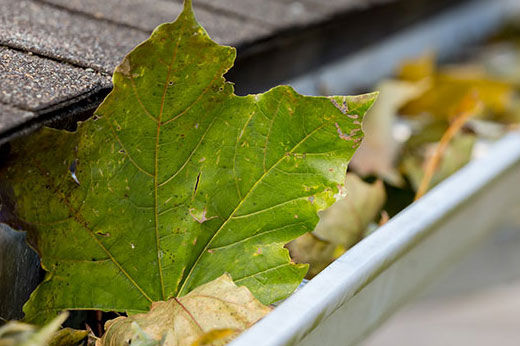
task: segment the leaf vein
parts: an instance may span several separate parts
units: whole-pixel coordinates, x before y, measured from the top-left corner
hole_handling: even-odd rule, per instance
[[[207,128],[203,135],[201,137],[197,144],[191,152],[188,157],[180,168],[172,175],[164,181],[157,186],[161,187],[165,185],[175,178],[186,166],[188,164],[195,153],[200,146],[204,139],[215,122],[215,118],[214,118]]]
[[[234,279],[234,282],[237,283],[244,280],[257,276],[257,275],[272,271],[285,267],[291,266],[293,264],[289,263],[285,263],[283,264],[266,269],[249,275],[242,277],[238,279]]]
[[[110,128],[116,140],[119,144],[123,150],[124,153],[127,157],[134,167],[144,174],[153,177],[153,175],[138,165],[137,163],[128,152],[128,151],[123,144],[121,140],[115,131],[115,130],[112,125],[108,119],[106,119],[106,121]]]
[[[130,74],[129,76],[129,80],[130,79],[133,91],[140,106],[146,115],[150,118],[155,122],[157,122],[157,118],[151,114],[151,113],[144,105],[137,91],[137,89],[134,78],[132,74]]]
[[[177,294],[182,294],[185,288],[187,283],[198,263],[202,257],[209,247],[213,240],[217,237],[220,232],[227,224],[247,199],[250,195],[263,180],[271,171],[274,168],[284,160],[288,157],[284,154],[279,160],[270,167],[268,171],[263,174],[252,186],[236,207],[208,241],[205,246],[200,252],[187,275],[181,280],[181,284]],[[322,123],[322,124],[309,133],[291,149],[291,153],[295,151],[297,148],[318,131],[324,127],[327,123]]]
[[[238,147],[238,144],[244,133],[248,125],[252,119],[256,112],[252,112],[248,119],[245,123],[241,131],[237,137],[235,145],[233,163],[233,174],[236,187],[238,195],[241,200],[242,196],[239,185],[238,178],[236,170],[236,163]]]
[[[282,202],[278,204],[271,206],[246,214],[236,215],[231,218],[234,219],[238,219],[245,218],[263,213],[270,210],[289,204],[296,201],[304,199],[310,197],[308,196],[301,196],[296,198]]]
[[[268,132],[266,136],[265,141],[263,153],[263,167],[265,173],[266,171],[266,165],[267,149],[269,141],[269,140],[273,126],[275,120],[278,115],[282,103],[282,99],[280,96],[279,102],[271,120]],[[257,102],[257,107],[261,112],[265,114],[258,104]]]
[[[140,292],[148,301],[153,302],[153,301],[122,266],[113,255],[96,237],[93,231],[88,224],[88,223],[74,207],[69,203],[67,196],[58,190],[50,180],[49,182],[48,174],[49,172],[42,168],[38,160],[34,160],[36,166],[44,178],[44,179],[48,180],[49,185],[54,187],[54,191],[56,195],[64,203],[66,207],[70,210],[72,219],[77,222],[80,226],[84,228],[97,245],[105,252],[120,271]]]
[[[154,187],[154,210],[155,230],[157,263],[159,274],[162,299],[165,300],[166,298],[163,273],[160,253],[161,251],[160,243],[159,226],[158,197],[158,185],[159,163],[159,148],[161,123],[168,87],[173,64],[176,60],[178,50],[182,35],[179,35],[172,54],[168,67],[166,79],[164,83],[163,92],[161,99],[160,109],[157,121],[156,139],[154,151],[155,155],[154,164],[154,173],[153,177]]]
[[[225,245],[208,249],[209,250],[219,250],[237,245],[237,244],[245,242],[251,239],[252,239],[263,236],[263,235],[271,233],[276,232],[283,229],[298,225],[303,224],[303,222],[299,222],[291,224],[290,224],[279,227],[272,229],[267,230],[253,235],[236,241]]]

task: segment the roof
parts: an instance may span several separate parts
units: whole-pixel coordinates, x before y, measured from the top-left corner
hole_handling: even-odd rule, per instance
[[[0,144],[51,121],[73,115],[91,114],[111,88],[111,75],[115,67],[130,50],[146,38],[158,24],[173,20],[182,10],[182,0],[0,0]],[[357,34],[355,26],[365,23],[372,27],[380,25],[382,31],[389,31],[408,16],[403,14],[387,23],[368,22],[363,10],[370,6],[385,8],[387,3],[415,2],[408,0],[194,0],[195,14],[212,38],[222,44],[232,45],[238,47],[239,59],[236,66],[228,75],[231,80],[242,79],[240,72],[252,81],[244,83],[243,91],[268,88],[275,81],[273,75],[285,79],[321,61],[324,56],[337,54],[339,40],[344,40],[346,28],[331,23],[338,22],[349,25],[353,43],[363,42]],[[455,2],[459,0],[439,0],[431,3]],[[426,4],[430,0],[415,0]],[[284,54],[273,54],[283,49]],[[350,13],[350,18],[341,17]]]

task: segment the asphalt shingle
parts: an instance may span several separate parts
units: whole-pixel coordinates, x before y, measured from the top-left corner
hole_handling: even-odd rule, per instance
[[[305,3],[297,1],[290,2],[278,1],[238,0],[198,0],[196,4],[209,10],[218,11],[229,14],[227,16],[237,16],[264,25],[268,25],[278,29],[284,29],[293,26],[306,25],[316,21],[323,17],[323,13],[315,6],[312,8]]]
[[[37,116],[35,113],[19,109],[5,104],[0,102],[0,132],[13,128]]]
[[[150,32],[159,24],[173,21],[181,11],[183,7],[181,2],[158,0],[153,1],[145,0],[107,0],[103,1],[95,0],[42,0],[42,2],[89,15],[99,19],[104,19],[127,26]],[[215,41],[222,43],[236,46],[269,34],[273,31],[274,27],[256,24],[246,19],[236,16],[228,16],[196,6],[195,11],[197,18]]]
[[[148,35],[142,31],[86,17],[80,14],[73,13],[38,2],[22,0],[0,0],[0,44],[32,52],[77,65],[105,72],[111,73],[124,56],[128,52],[140,42],[146,39]]]
[[[66,101],[71,98],[97,90],[111,87],[110,77],[93,71],[76,67],[27,53],[4,47],[0,47],[0,93],[0,103],[31,111],[39,111],[53,105]]]

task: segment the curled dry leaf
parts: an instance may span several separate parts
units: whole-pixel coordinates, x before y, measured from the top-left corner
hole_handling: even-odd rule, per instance
[[[429,83],[426,79],[418,82],[412,82],[391,80],[381,82],[377,87],[380,93],[377,101],[372,108],[366,115],[363,125],[365,136],[359,148],[353,156],[350,166],[355,172],[362,176],[374,175],[395,186],[402,186],[404,182],[397,168],[398,158],[403,141],[408,138],[398,139],[395,132],[396,126],[398,109],[407,102],[418,97],[428,88]]]
[[[452,66],[439,71],[435,69],[433,57],[424,57],[406,62],[401,69],[400,77],[406,80],[414,80],[420,76],[431,81],[428,89],[418,97],[411,100],[401,107],[400,112],[405,115],[420,115],[426,113],[440,119],[450,120],[457,116],[458,107],[470,93],[476,94],[483,104],[484,108],[483,116],[490,116],[499,119],[512,110],[516,92],[512,83],[493,77],[481,71],[481,69],[465,66]]]
[[[514,77],[518,72],[518,58],[519,54],[518,49],[510,44],[501,43],[486,47],[484,51],[470,63],[458,64],[445,66],[441,69],[437,69],[435,65],[435,59],[433,55],[426,55],[417,59],[407,61],[403,64],[399,73],[399,78],[409,81],[415,81],[422,78],[431,81],[431,86],[425,93],[404,105],[400,111],[405,115],[418,115],[427,113],[439,119],[450,120],[457,115],[456,108],[468,93],[476,93],[483,104],[483,111],[478,117],[507,125],[518,123],[520,118],[520,97],[518,88],[519,84],[518,79]]]
[[[514,99],[514,90],[511,84],[497,80],[482,78],[473,78],[465,76],[459,76],[456,74],[440,74],[435,77],[431,88],[420,97],[408,103],[401,108],[401,112],[406,115],[416,115],[424,113],[428,113],[440,118],[449,120],[456,116],[456,109],[460,103],[467,94],[475,91],[484,104],[486,112],[482,114],[488,114],[501,115],[507,111]]]
[[[429,184],[430,188],[436,185],[467,164],[471,160],[473,147],[476,141],[476,137],[471,134],[457,134],[452,140],[444,152],[438,167]],[[426,144],[404,155],[401,164],[401,169],[407,176],[414,190],[418,189],[423,179],[425,171],[425,165],[434,154],[439,142]]]
[[[112,346],[144,344],[153,345],[175,346],[188,345],[220,345],[224,344],[267,314],[271,309],[258,301],[245,286],[239,287],[234,284],[230,276],[226,274],[193,290],[185,296],[164,301],[154,303],[148,313],[137,314],[130,317],[119,317],[106,323],[106,334],[98,341],[97,346]]]
[[[483,103],[479,99],[476,94],[468,94],[462,101],[457,111],[457,115],[453,120],[448,128],[441,138],[434,152],[429,159],[424,165],[424,174],[423,179],[417,190],[415,200],[421,197],[425,194],[429,187],[434,174],[438,168],[446,150],[450,144],[454,136],[455,136],[459,133],[470,118],[475,115],[481,112]]]
[[[375,220],[384,204],[386,199],[384,184],[379,180],[372,184],[365,182],[352,172],[346,176],[343,192],[343,197],[326,210],[320,212],[320,220],[312,234],[305,234],[287,245],[293,259],[298,263],[308,263],[310,267],[308,277],[312,277],[322,270],[338,256],[336,251],[339,247],[344,251],[354,245],[362,239],[363,235],[369,224]]]
[[[309,264],[309,270],[307,273],[306,278],[310,279],[316,275],[324,269],[334,260],[335,256],[336,245],[324,240],[322,240],[317,237],[311,232],[305,234],[290,242],[287,247],[293,260],[298,263],[304,263]]]
[[[338,201],[329,208],[320,213],[320,220],[313,232],[314,235],[321,239],[337,245],[341,245],[347,249],[357,243],[362,237],[369,224],[375,220],[385,202],[386,198],[384,184],[379,180],[371,184],[365,182],[356,175],[352,173],[348,173],[345,180],[344,191],[344,197]]]
[[[472,134],[465,134],[461,131],[469,119],[481,113],[483,108],[483,103],[476,92],[472,92],[467,94],[460,102],[455,109],[456,115],[446,129],[442,132],[442,136],[437,141],[437,131],[428,131],[427,127],[409,141],[407,153],[403,158],[402,165],[402,169],[408,176],[413,188],[417,191],[415,199],[420,198],[429,188],[443,180],[467,163],[471,158],[476,136]],[[427,141],[432,138],[432,132],[434,132],[433,137],[435,141]],[[437,125],[439,122],[435,122],[430,125]]]

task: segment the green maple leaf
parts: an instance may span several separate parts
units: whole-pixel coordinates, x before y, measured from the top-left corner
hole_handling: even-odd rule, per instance
[[[13,143],[12,160],[2,172],[3,209],[4,220],[10,214],[10,224],[29,231],[29,237],[41,256],[43,266],[48,273],[44,282],[37,288],[24,308],[28,320],[40,323],[64,309],[92,309],[134,312],[147,312],[152,302],[183,295],[227,272],[238,285],[245,285],[265,305],[286,297],[297,287],[308,267],[292,263],[284,244],[308,231],[312,231],[318,220],[317,212],[332,204],[345,176],[347,165],[362,137],[361,119],[374,101],[375,94],[350,97],[303,97],[287,86],[277,87],[263,94],[241,97],[234,95],[232,84],[225,81],[223,75],[234,64],[235,50],[213,42],[195,20],[190,1],[186,1],[185,9],[175,22],[160,25],[147,40],[134,49],[117,68],[113,76],[114,88],[91,119],[80,125],[76,133],[47,129]]]

